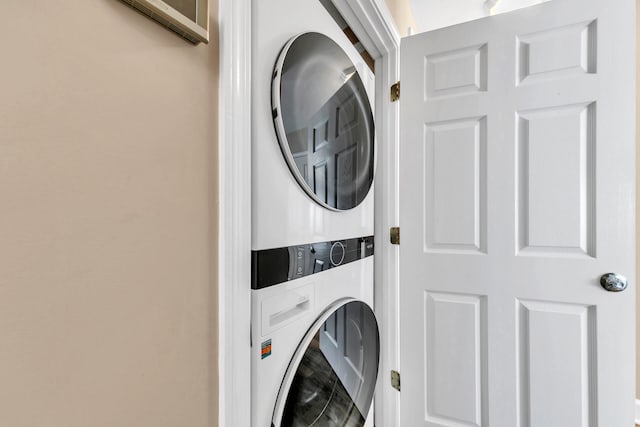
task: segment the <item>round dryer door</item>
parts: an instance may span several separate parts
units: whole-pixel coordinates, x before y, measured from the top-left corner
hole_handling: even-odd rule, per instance
[[[299,427],[322,426],[363,427],[371,406],[378,371],[379,355],[379,335],[377,323],[373,312],[366,303],[355,300],[347,300],[333,307],[318,319],[298,348],[290,364],[282,384],[274,412],[273,423],[274,427]]]
[[[277,61],[273,76],[272,97],[274,123],[280,146],[291,171],[306,193],[323,206],[332,210],[347,210],[355,207],[364,200],[373,182],[375,153],[374,144],[374,125],[371,105],[364,86],[356,67],[341,47],[330,38],[319,33],[304,33],[290,40],[283,49]]]

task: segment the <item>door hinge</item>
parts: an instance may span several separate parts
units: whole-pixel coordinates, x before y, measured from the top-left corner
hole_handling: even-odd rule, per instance
[[[394,370],[391,370],[391,386],[398,391],[401,391],[400,374],[400,373]]]
[[[390,243],[395,245],[399,245],[400,243],[400,227],[391,227],[390,230]]]
[[[395,102],[399,100],[400,98],[400,83],[398,80],[398,82],[392,85],[390,89],[390,100],[391,102]]]

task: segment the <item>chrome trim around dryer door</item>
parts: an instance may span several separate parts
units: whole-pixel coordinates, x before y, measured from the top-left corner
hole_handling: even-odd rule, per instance
[[[292,174],[300,186],[315,202],[332,211],[342,211],[352,209],[360,204],[366,197],[373,183],[376,157],[375,130],[373,112],[366,89],[357,69],[347,54],[336,42],[324,34],[310,32],[299,34],[288,41],[282,49],[276,62],[272,77],[271,100],[273,122],[281,151]],[[283,86],[294,87],[293,93],[304,93],[299,96],[283,96]],[[316,41],[317,52],[306,46]],[[290,141],[289,135],[297,135],[296,141]],[[304,171],[297,162],[303,158]],[[295,43],[302,44],[303,48],[294,47]],[[306,101],[297,105],[295,99]],[[298,53],[291,59],[292,50]],[[303,82],[301,76],[309,78]],[[309,104],[312,111],[306,111]],[[291,149],[296,146],[296,153]]]

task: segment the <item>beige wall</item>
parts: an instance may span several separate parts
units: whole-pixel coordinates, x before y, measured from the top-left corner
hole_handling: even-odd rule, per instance
[[[417,33],[416,29],[417,27],[409,4],[409,0],[385,0],[388,7],[391,12],[396,25],[401,36],[404,37],[408,35],[408,28],[412,27],[414,33]]]
[[[215,425],[216,411],[215,309],[216,305],[215,262],[217,183],[217,27],[213,25],[214,42],[195,47],[116,0],[1,1],[0,7],[0,189],[0,426],[41,427],[209,427]]]

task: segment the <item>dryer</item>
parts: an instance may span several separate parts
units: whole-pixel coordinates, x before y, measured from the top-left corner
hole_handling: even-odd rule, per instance
[[[271,0],[253,2],[252,41],[252,246],[254,251],[374,235],[374,198],[373,179],[375,163],[375,135],[373,121],[374,76],[362,58],[318,0]]]

